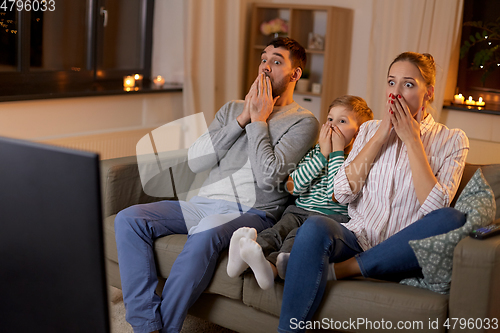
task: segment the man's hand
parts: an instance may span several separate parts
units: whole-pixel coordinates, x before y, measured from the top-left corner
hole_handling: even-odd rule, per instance
[[[319,137],[318,142],[320,146],[320,150],[323,155],[327,160],[329,156],[329,155],[332,151],[332,130],[330,126],[330,125],[326,124],[323,124],[319,134]]]
[[[332,150],[333,152],[338,151],[344,151],[345,147],[345,138],[343,134],[337,126],[334,126],[332,132],[331,138],[332,146]]]
[[[255,81],[253,83],[249,91],[245,97],[244,107],[243,111],[236,119],[238,122],[241,128],[245,128],[246,125],[251,122],[250,111],[250,102],[253,95],[257,93],[257,86],[259,78],[258,76]]]
[[[270,115],[273,111],[274,105],[279,97],[279,96],[273,99],[272,94],[272,89],[271,82],[268,76],[263,73],[260,73],[258,79],[256,93],[251,88],[250,95],[250,117],[252,122],[261,121],[266,122]]]

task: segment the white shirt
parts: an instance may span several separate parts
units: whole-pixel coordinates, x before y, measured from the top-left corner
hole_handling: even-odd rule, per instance
[[[334,180],[334,189],[335,197],[339,203],[349,203],[348,212],[351,219],[345,226],[355,234],[362,249],[366,250],[380,243],[396,233],[434,210],[444,207],[449,206],[456,192],[461,179],[469,146],[468,139],[463,131],[459,129],[449,129],[445,126],[434,121],[433,117],[429,114],[421,123],[420,127],[421,139],[431,168],[436,178],[437,182],[423,204],[419,203],[414,187],[406,145],[402,143],[393,128],[387,141],[382,147],[375,159],[363,186],[357,194],[352,193],[344,168],[349,165],[365,145],[376,133],[381,121],[370,121],[363,124],[356,139],[352,150],[344,164],[339,170]],[[398,157],[398,141],[401,150]]]

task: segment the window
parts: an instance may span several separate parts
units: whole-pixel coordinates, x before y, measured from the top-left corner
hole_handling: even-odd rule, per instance
[[[483,70],[474,70],[470,69],[476,52],[486,47],[494,48],[500,45],[497,35],[495,39],[485,40],[472,47],[466,55],[460,60],[458,72],[457,83],[460,92],[466,96],[472,96],[476,101],[480,95],[487,100],[488,108],[496,109],[500,109],[500,68],[493,71],[482,83],[481,78],[484,72]],[[477,21],[488,22],[494,22],[500,18],[500,7],[497,1],[483,0],[464,0],[463,22]],[[461,45],[468,41],[471,35],[475,35],[477,33],[482,34],[483,30],[473,27],[463,25],[462,30]]]
[[[150,79],[154,0],[0,0],[0,73],[1,95],[24,95],[60,93],[85,90],[89,91],[103,89],[108,86],[120,88],[123,76],[133,74],[142,74],[146,81]]]

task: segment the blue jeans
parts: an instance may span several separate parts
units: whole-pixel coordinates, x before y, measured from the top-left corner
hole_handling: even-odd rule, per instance
[[[132,206],[120,212],[115,219],[115,228],[119,265],[127,320],[136,332],[144,333],[160,330],[164,332],[179,332],[189,308],[198,298],[208,285],[213,275],[219,254],[224,249],[228,247],[233,232],[243,226],[256,228],[258,232],[272,226],[275,221],[267,217],[264,212],[251,208],[244,214],[237,213],[231,208],[232,204],[222,200],[213,200],[196,197],[189,202],[165,201],[148,204]],[[189,235],[183,249],[173,264],[161,297],[154,292],[158,282],[152,243],[156,238],[173,234],[188,234],[186,224],[196,230]],[[228,221],[225,217],[232,214],[236,217]],[[224,223],[217,223],[221,218]]]
[[[287,267],[283,299],[278,332],[305,332],[295,323],[311,320],[321,301],[326,287],[328,272],[327,268],[330,262],[340,262],[355,256],[364,277],[374,278],[395,281],[408,277],[421,276],[421,270],[415,255],[407,241],[421,239],[448,232],[462,226],[466,222],[465,215],[452,208],[443,208],[430,213],[373,248],[363,252],[357,243],[355,235],[339,223],[321,216],[310,217],[299,229],[291,253]]]

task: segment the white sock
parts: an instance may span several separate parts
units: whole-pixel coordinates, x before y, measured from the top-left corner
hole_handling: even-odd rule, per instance
[[[243,260],[248,264],[254,273],[256,279],[261,289],[266,290],[271,288],[274,284],[274,274],[270,263],[265,258],[263,254],[261,246],[255,241],[251,239],[247,238],[241,238],[239,242],[240,248],[240,255]]]
[[[242,227],[235,231],[232,236],[230,241],[229,250],[229,255],[227,269],[227,274],[231,277],[236,277],[240,275],[244,271],[248,268],[248,264],[244,261],[242,259],[240,255],[239,241],[243,238],[246,238],[254,240],[257,238],[257,232],[255,228]]]
[[[333,280],[337,280],[334,268],[334,263],[330,263],[328,266],[328,276],[327,280],[329,281]]]
[[[280,278],[284,280],[286,275],[286,270],[288,262],[290,255],[290,253],[288,253],[282,252],[278,254],[276,266]]]

